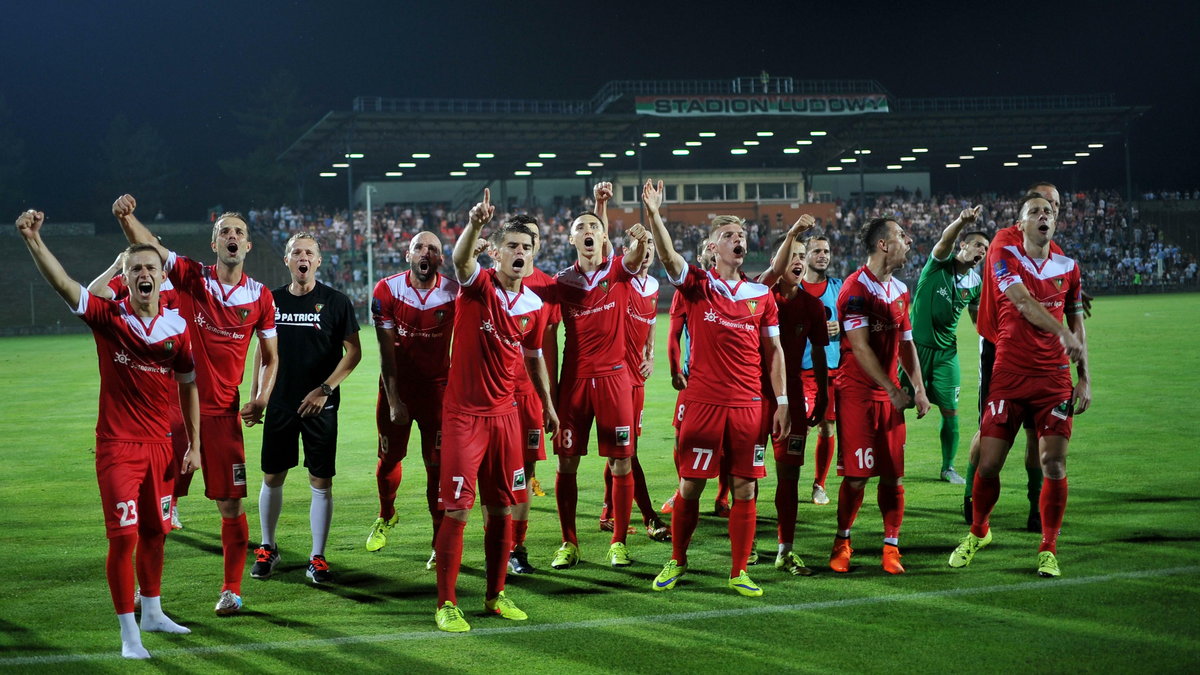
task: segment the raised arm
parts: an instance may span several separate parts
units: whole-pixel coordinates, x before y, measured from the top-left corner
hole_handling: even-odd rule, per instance
[[[637,274],[648,254],[646,242],[650,235],[648,231],[639,223],[632,226],[625,231],[626,236],[630,243],[626,248],[626,252],[622,259],[625,269],[631,274]]]
[[[613,187],[611,182],[600,182],[595,185],[593,189],[593,194],[595,202],[595,212],[601,221],[607,234],[609,223],[607,213],[607,204],[613,196]]]
[[[109,285],[109,283],[117,273],[121,271],[123,266],[123,254],[118,254],[114,262],[88,285],[88,291],[94,295],[108,299],[114,299],[115,295]]]
[[[130,244],[139,243],[152,244],[158,248],[159,254],[165,262],[170,252],[159,243],[157,239],[140,221],[134,214],[136,207],[136,201],[130,194],[124,194],[113,203],[112,211]]]
[[[674,248],[672,239],[661,217],[660,208],[665,194],[663,181],[659,180],[656,186],[650,179],[643,187],[642,199],[652,219],[652,237],[654,241],[658,255],[663,264],[669,279],[677,280],[682,278],[687,266],[686,262],[683,258]]]
[[[969,225],[973,225],[978,219],[982,211],[982,205],[978,205],[973,208],[962,210],[958,217],[945,228],[940,238],[931,251],[932,257],[940,261],[946,260],[953,253],[953,245],[964,228]]]
[[[38,270],[56,292],[73,308],[79,307],[82,286],[76,281],[71,279],[56,257],[49,251],[41,237],[40,230],[45,220],[44,212],[29,210],[22,213],[17,219],[15,224],[19,234],[28,248]]]
[[[476,261],[473,253],[484,226],[492,220],[496,207],[490,203],[490,190],[485,187],[482,201],[476,204],[469,212],[469,222],[456,242],[453,251],[452,258],[458,280],[464,283],[475,271]]]
[[[811,229],[815,224],[815,219],[810,214],[803,214],[789,230],[779,248],[773,257],[771,266],[759,276],[759,282],[765,285],[770,286],[783,276],[791,259],[795,243],[803,233]]]

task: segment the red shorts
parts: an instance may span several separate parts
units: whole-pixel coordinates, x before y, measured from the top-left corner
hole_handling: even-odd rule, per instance
[[[245,456],[240,415],[235,414],[213,415],[200,414],[201,462],[205,486],[205,496],[212,500],[242,498],[247,496]]]
[[[593,419],[596,423],[598,452],[601,457],[630,458],[634,452],[633,433],[634,417],[628,379],[622,372],[608,377],[564,380],[559,384],[558,398],[559,430],[554,439],[554,454],[569,456],[583,456],[587,454],[587,446]]]
[[[502,416],[486,417],[448,411],[443,414],[443,435],[446,441],[440,469],[440,507],[446,510],[468,510],[474,507],[477,490],[482,503],[487,506],[502,507],[528,502],[519,413],[515,410]]]
[[[778,406],[774,398],[764,396],[762,415],[762,424],[763,430],[760,437],[770,439],[773,449],[776,462],[791,466],[804,466],[806,441],[808,428],[804,405],[789,405],[789,413],[791,429],[788,435],[778,439],[771,437],[774,416]]]
[[[639,438],[642,434],[644,410],[645,398],[645,391],[644,380],[639,383],[632,386],[632,405],[635,421],[635,436]]]
[[[440,460],[442,429],[441,413],[445,387],[445,382],[429,382],[420,392],[401,390],[398,394],[408,409],[410,420],[408,424],[398,425],[392,423],[386,395],[381,385],[377,395],[376,418],[378,437],[378,455],[381,459],[393,453],[398,453],[397,460],[403,460],[407,455],[411,429],[414,421],[421,431],[421,447],[424,464],[436,466]]]
[[[96,440],[96,470],[107,535],[111,539],[137,530],[151,536],[168,533],[170,529],[170,515],[175,471],[172,465],[172,451],[170,443],[142,443]]]
[[[544,430],[543,407],[540,397],[536,394],[523,395],[518,393],[515,398],[518,405],[523,441],[523,450],[524,462],[528,464],[546,459]]]
[[[1073,425],[1073,388],[1070,372],[1065,369],[1051,374],[1025,375],[1002,371],[993,371],[987,403],[984,408],[980,429],[981,435],[1001,439],[1011,443],[1019,431],[1025,419],[1032,417],[1038,437],[1061,436],[1070,439]]]
[[[837,391],[839,417],[837,427],[838,462],[837,471],[840,476],[860,478],[877,476],[900,477],[904,476],[904,448],[906,437],[906,429],[903,415],[888,400],[880,401],[871,399],[869,394],[860,390],[848,391],[843,387]]]
[[[804,399],[806,410],[812,410],[816,403],[816,397],[818,390],[816,379],[812,369],[802,371],[801,379]],[[835,389],[833,371],[829,371],[827,391],[828,404],[823,417],[824,421],[833,422],[837,421],[835,398],[834,393]]]
[[[710,479],[724,473],[744,478],[757,479],[766,477],[765,448],[762,439],[761,407],[732,407],[693,402],[680,403],[681,420],[675,460],[681,477]]]

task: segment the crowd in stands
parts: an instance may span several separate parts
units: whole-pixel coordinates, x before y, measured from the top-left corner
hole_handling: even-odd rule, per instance
[[[1094,191],[1064,195],[1055,240],[1083,266],[1086,288],[1101,292],[1137,290],[1141,287],[1197,283],[1197,258],[1164,241],[1157,225],[1141,222],[1136,205],[1126,205],[1116,191]],[[964,208],[983,203],[986,225],[981,228],[989,234],[1016,221],[1019,194],[947,195],[930,197],[898,191],[864,203],[837,201],[833,222],[818,221],[817,230],[829,237],[834,254],[831,275],[846,277],[863,262],[864,254],[856,239],[860,226],[872,217],[895,217],[915,239],[908,265],[896,275],[914,283],[942,229]],[[365,213],[283,207],[251,210],[246,214],[257,236],[267,236],[278,253],[293,232],[308,231],[318,239],[324,252],[321,279],[348,294],[362,308],[369,297],[366,258],[367,231]],[[410,238],[427,229],[440,235],[447,260],[467,218],[468,204],[453,210],[442,204],[408,205],[389,204],[373,211],[375,280],[408,269],[404,258]],[[574,263],[574,250],[568,242],[568,229],[574,214],[595,208],[589,197],[545,206],[512,204],[496,213],[497,222],[515,213],[531,213],[541,224],[541,250],[536,265],[552,274]],[[746,222],[749,254],[765,262],[774,240],[790,223],[778,224]],[[691,263],[708,230],[705,224],[668,223],[677,250]],[[1189,199],[1200,194],[1165,192],[1152,195],[1154,199]],[[620,232],[612,233],[615,245],[624,243]]]

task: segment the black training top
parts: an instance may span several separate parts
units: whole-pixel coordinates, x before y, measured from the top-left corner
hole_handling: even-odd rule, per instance
[[[317,281],[314,290],[302,296],[294,296],[286,285],[274,290],[276,311],[275,322],[278,333],[279,366],[276,383],[268,403],[295,411],[308,393],[319,387],[337,366],[343,355],[343,341],[360,330],[350,301],[344,294]],[[340,389],[335,389],[325,406],[333,405],[335,410],[340,398]]]

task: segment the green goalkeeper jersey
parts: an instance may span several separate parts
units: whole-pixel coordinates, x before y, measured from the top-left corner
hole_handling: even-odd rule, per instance
[[[947,349],[956,349],[957,324],[964,308],[970,305],[977,305],[981,290],[981,277],[973,268],[962,274],[956,273],[954,256],[939,261],[931,255],[921,272],[912,301],[911,314],[914,342],[927,347]]]

